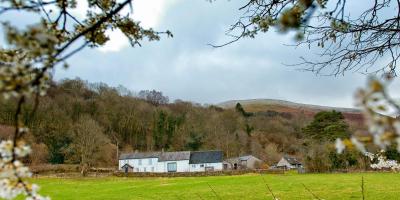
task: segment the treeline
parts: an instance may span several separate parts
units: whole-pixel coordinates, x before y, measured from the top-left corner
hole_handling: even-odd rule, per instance
[[[322,166],[322,170],[355,166],[364,166],[362,158],[356,153],[344,156],[335,154],[334,148],[323,148],[323,155],[321,148],[321,143],[326,143],[325,147],[330,146],[332,138],[349,135],[348,127],[340,113],[335,112],[333,116],[334,123],[339,120],[337,124],[321,130],[325,130],[324,134],[318,135],[320,124],[310,123],[312,119],[299,115],[269,111],[257,113],[248,113],[239,103],[236,108],[226,109],[215,106],[206,106],[179,100],[172,102],[160,92],[154,91],[141,91],[137,95],[122,87],[113,88],[102,83],[91,84],[79,79],[61,81],[52,85],[46,97],[41,97],[37,109],[32,101],[24,107],[24,119],[31,129],[32,135],[28,137],[33,144],[34,152],[31,160],[32,164],[45,163],[65,163],[80,164],[84,166],[112,166],[116,164],[117,158],[117,152],[142,151],[156,151],[205,150],[216,149],[223,150],[226,158],[248,154],[252,154],[262,159],[269,165],[273,165],[285,154],[294,155],[301,159],[314,170],[319,171],[318,166]],[[0,124],[11,124],[15,103],[11,101],[2,101],[0,109]]]

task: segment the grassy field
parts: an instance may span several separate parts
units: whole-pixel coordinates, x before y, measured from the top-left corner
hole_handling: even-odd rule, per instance
[[[79,179],[67,178],[37,178],[32,181],[40,184],[42,193],[50,196],[55,200],[70,200],[74,199],[89,200],[107,200],[158,199],[162,200],[177,199],[202,199],[206,200],[215,199],[243,200],[248,199],[273,199],[267,189],[264,180],[269,186],[277,197],[282,200],[313,199],[313,195],[304,188],[303,184],[321,199],[362,199],[361,188],[361,180],[364,176],[365,188],[365,197],[370,200],[381,199],[400,199],[400,174],[390,173],[357,173],[353,174],[295,174],[273,175],[252,175],[209,177],[162,178],[118,178],[114,177],[102,178],[85,178]]]

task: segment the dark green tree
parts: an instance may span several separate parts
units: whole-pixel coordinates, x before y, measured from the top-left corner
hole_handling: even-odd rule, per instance
[[[186,149],[194,151],[199,150],[200,148],[203,144],[203,135],[200,134],[195,132],[191,132],[188,139],[187,143],[185,147],[186,147]]]
[[[242,114],[243,117],[248,117],[252,116],[252,113],[250,113],[246,112],[240,103],[237,103],[235,107],[236,111]]]
[[[158,114],[155,125],[153,133],[153,140],[154,146],[156,149],[160,149],[163,148],[163,143],[166,133],[166,126],[165,126],[167,122],[167,114],[163,111],[159,111]]]
[[[333,141],[337,138],[345,138],[349,137],[349,126],[346,122],[342,113],[332,110],[334,111],[324,111],[317,113],[314,117],[313,121],[308,125],[302,129],[304,133],[308,138],[317,140],[322,141]]]
[[[397,150],[396,145],[392,145],[388,147],[385,152],[385,155],[387,159],[400,161],[400,154]]]

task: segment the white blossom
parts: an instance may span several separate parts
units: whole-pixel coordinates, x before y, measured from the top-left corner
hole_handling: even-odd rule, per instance
[[[39,188],[37,185],[31,184],[25,181],[25,179],[31,177],[32,174],[27,166],[26,166],[20,161],[15,158],[23,157],[29,154],[31,150],[29,146],[22,142],[17,143],[15,147],[13,141],[9,140],[4,140],[0,142],[0,199],[13,199],[21,194],[27,195],[26,199],[39,200],[48,200],[48,197],[43,197],[37,194]],[[14,160],[13,155],[15,155]]]
[[[351,141],[357,149],[363,153],[367,152],[363,143],[359,142],[354,136],[353,138],[352,136]]]
[[[338,154],[340,154],[344,151],[345,147],[345,146],[343,142],[340,138],[337,138],[335,143],[335,147],[336,149]]]
[[[400,169],[400,164],[395,160],[389,160],[383,155],[384,153],[383,149],[381,152],[377,154],[374,154],[367,152],[364,154],[369,157],[371,161],[375,161],[375,163],[373,163],[369,166],[374,169],[380,169],[378,170],[385,169],[389,169],[395,171],[399,171]]]

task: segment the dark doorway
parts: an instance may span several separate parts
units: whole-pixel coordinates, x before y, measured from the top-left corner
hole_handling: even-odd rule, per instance
[[[228,168],[228,164],[223,164],[224,171],[225,170],[229,169]]]

